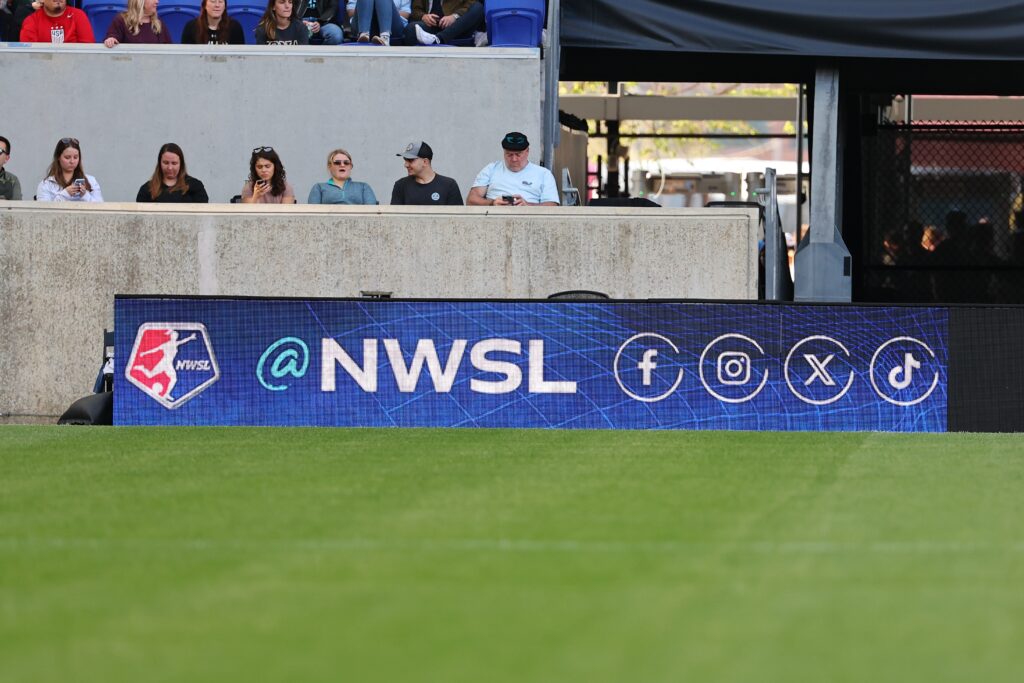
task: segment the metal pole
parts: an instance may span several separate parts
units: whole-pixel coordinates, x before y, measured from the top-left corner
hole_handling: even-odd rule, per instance
[[[764,205],[765,277],[765,300],[778,301],[782,300],[782,282],[780,246],[784,247],[784,240],[781,233],[781,223],[778,215],[776,172],[775,168],[766,168],[764,176],[765,186],[764,191]]]
[[[544,52],[544,104],[542,113],[543,125],[543,165],[550,169],[554,167],[554,150],[560,142],[559,103],[560,54],[560,0],[549,0],[548,5],[547,30],[547,40]]]
[[[607,133],[606,142],[608,159],[606,169],[606,188],[605,197],[620,197],[619,175],[620,149],[619,120],[606,120]],[[608,81],[608,94],[617,94],[619,85],[617,81]]]
[[[804,83],[799,84],[796,133],[797,137],[797,174],[796,203],[794,240],[799,241],[802,222],[802,209],[801,198],[804,174],[802,168],[802,162],[804,154],[804,128],[806,88]]]

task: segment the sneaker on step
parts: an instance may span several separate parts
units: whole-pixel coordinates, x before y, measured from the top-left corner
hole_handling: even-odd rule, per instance
[[[357,40],[358,43],[367,43],[370,41],[370,37],[369,33],[359,33]]]
[[[385,46],[390,46],[390,33],[382,33],[378,35],[373,37],[372,42],[375,44]]]
[[[416,23],[415,28],[415,32],[418,43],[422,45],[433,45],[439,43],[439,40],[437,36],[428,32],[420,25]]]

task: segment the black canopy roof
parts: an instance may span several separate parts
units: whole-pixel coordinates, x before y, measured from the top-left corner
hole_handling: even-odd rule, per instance
[[[683,81],[712,80],[767,82],[808,79],[817,64],[834,63],[852,80],[871,90],[1016,93],[1024,92],[1024,3],[1019,0],[562,0],[561,32],[563,80],[660,80]]]

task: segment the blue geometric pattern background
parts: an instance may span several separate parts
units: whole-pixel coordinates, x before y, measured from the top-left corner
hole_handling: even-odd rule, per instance
[[[116,357],[120,379],[139,326],[149,322],[204,324],[221,373],[219,379],[178,409],[167,409],[127,382],[119,380],[115,394],[115,424],[387,426],[653,429],[945,431],[947,410],[947,312],[941,308],[674,302],[423,301],[307,300],[118,297],[115,302]]]

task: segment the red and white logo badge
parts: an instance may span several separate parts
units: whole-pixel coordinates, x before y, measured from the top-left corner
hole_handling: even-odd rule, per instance
[[[220,373],[206,327],[200,323],[145,323],[139,328],[125,371],[129,382],[168,409],[176,409],[217,381]]]

